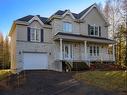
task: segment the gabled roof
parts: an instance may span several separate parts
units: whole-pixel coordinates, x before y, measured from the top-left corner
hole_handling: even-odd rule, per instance
[[[72,13],[75,18],[78,19],[79,19],[79,15],[75,13]]]
[[[64,10],[59,10],[53,14],[50,18],[45,17],[42,17],[38,15],[36,15],[44,24],[49,24],[49,23],[51,19],[49,19],[54,16],[59,16],[57,15],[61,16],[65,15],[67,12],[70,13],[71,16],[75,19],[81,19],[86,15],[87,15],[92,8],[96,7],[98,10],[97,5],[95,2],[94,4],[90,6],[84,10],[77,14],[78,13],[69,12],[71,11],[67,10],[62,11]],[[29,15],[27,16],[26,16],[16,20],[17,21],[26,21],[27,22],[31,20],[34,16],[34,15]],[[102,14],[103,13],[100,13],[106,22],[107,22]]]
[[[74,13],[72,11],[72,15],[77,19],[80,19],[92,6],[96,4],[94,4],[90,6],[84,10],[79,13],[80,14]],[[67,10],[61,11],[63,10],[59,10],[55,13],[53,14],[56,15],[60,15],[60,16],[64,14]]]
[[[94,4],[90,6],[82,11],[78,14],[79,18],[81,18],[92,6],[96,4]]]
[[[66,12],[65,11],[59,10],[55,13],[53,14],[56,15],[62,15]]]
[[[60,15],[61,16],[65,14],[68,10],[63,10],[65,11],[59,10],[55,13],[53,14],[56,15]],[[78,19],[78,14],[74,13],[71,12],[73,16],[77,19]]]
[[[26,21],[27,22],[31,20],[34,16],[34,15],[29,15],[24,17],[23,17],[16,20],[17,21]],[[43,23],[47,24],[49,23],[46,23],[46,22],[48,18],[44,17],[40,17],[39,15],[36,15]]]
[[[16,20],[17,21],[26,21],[27,22],[34,17],[33,15],[30,15],[23,17]]]

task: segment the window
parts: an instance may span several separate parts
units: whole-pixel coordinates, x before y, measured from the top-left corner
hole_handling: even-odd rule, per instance
[[[40,41],[40,29],[36,29],[36,41]]]
[[[92,46],[90,46],[90,56],[92,56]]]
[[[93,25],[92,27],[92,25],[88,25],[88,34],[92,36],[101,36],[101,26],[97,26]]]
[[[97,45],[97,56],[99,56],[99,47]]]
[[[94,35],[94,26],[91,26],[90,29],[90,34],[93,35]]]
[[[98,27],[95,27],[95,35],[98,35]]]
[[[33,41],[40,42],[41,38],[41,36],[39,35],[41,35],[40,32],[41,34],[41,30],[39,29],[34,28],[30,28],[30,41]]]
[[[72,32],[72,24],[68,22],[64,22],[63,25],[63,32]]]
[[[92,46],[88,47],[91,48],[89,50],[90,56],[99,56],[99,46]]]
[[[95,57],[96,55],[96,48],[97,47],[93,46],[94,54]]]

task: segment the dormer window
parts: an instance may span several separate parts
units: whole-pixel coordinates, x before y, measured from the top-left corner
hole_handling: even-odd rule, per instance
[[[93,36],[101,36],[101,26],[91,25],[88,24],[88,35]]]
[[[63,22],[63,32],[72,32],[72,24],[69,22]]]

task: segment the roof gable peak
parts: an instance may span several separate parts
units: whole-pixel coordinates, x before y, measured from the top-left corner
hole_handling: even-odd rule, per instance
[[[82,13],[81,17],[80,18],[81,21],[84,17],[85,18],[86,15],[94,8],[96,8],[101,17],[103,18],[106,23],[108,23],[108,21],[107,21],[102,13],[98,7],[99,6],[95,3],[89,7],[88,8],[84,10],[85,12],[83,14],[83,10],[80,14],[79,12],[80,15]]]
[[[29,24],[36,20],[42,25],[44,25],[44,23],[40,20],[39,15],[34,15],[36,16],[32,16],[34,17],[28,21]]]
[[[64,15],[63,13],[62,17],[65,17],[68,13],[74,20],[75,18],[71,11],[68,9],[69,10],[65,10]]]

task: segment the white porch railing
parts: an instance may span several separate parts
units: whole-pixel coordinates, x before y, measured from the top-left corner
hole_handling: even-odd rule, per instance
[[[100,53],[99,56],[94,56],[88,55],[86,60],[93,61],[115,61],[112,59],[114,59],[112,54],[108,54]]]
[[[108,54],[100,53],[99,56],[90,56],[90,54],[86,55],[88,56],[86,58],[84,53],[83,53],[80,55],[78,56],[82,56],[78,58],[80,59],[75,58],[73,54],[73,58],[68,59],[70,58],[66,59],[68,58],[64,58],[64,55],[62,59],[65,60],[82,60],[87,61],[85,60],[90,61],[115,61],[113,59],[113,55],[112,54]],[[55,57],[56,60],[60,60],[60,53],[57,53]]]

